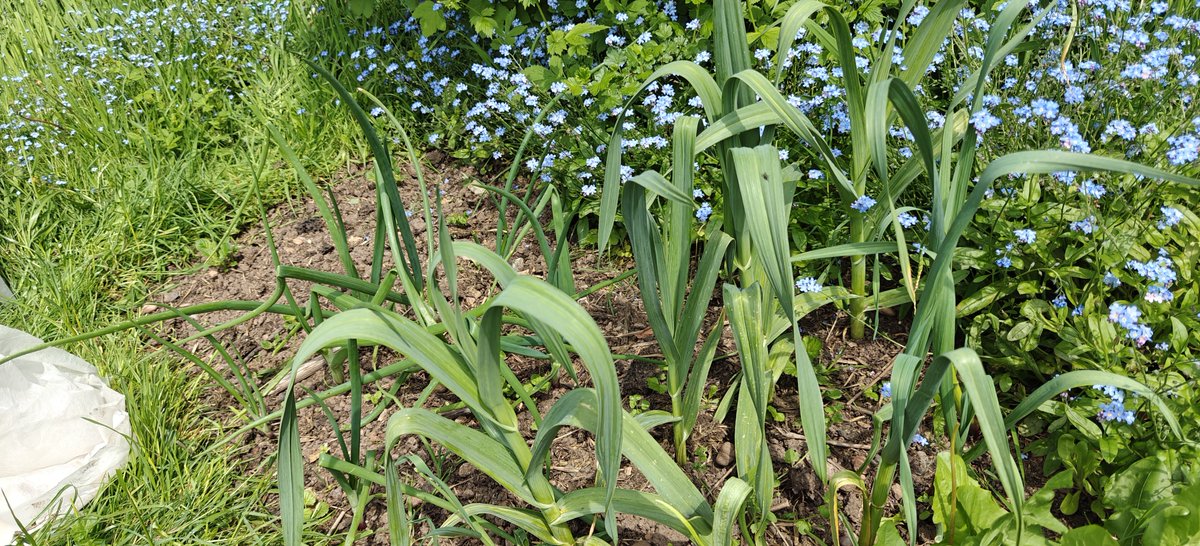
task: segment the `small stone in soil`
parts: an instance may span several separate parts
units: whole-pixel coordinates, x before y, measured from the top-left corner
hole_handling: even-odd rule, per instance
[[[141,314],[151,314],[156,312],[160,309],[157,305],[151,304],[144,304],[140,310]]]
[[[219,276],[219,272],[216,268],[212,268],[208,270],[207,275],[210,278],[215,278]]]
[[[730,465],[733,461],[733,446],[731,442],[724,442],[719,448],[715,460],[718,466],[725,467]]]

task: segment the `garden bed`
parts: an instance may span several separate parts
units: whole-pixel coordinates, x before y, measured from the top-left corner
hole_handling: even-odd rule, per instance
[[[902,348],[908,325],[888,313],[881,315],[880,329],[875,337],[854,342],[848,338],[848,316],[834,309],[826,307],[800,320],[804,331],[822,341],[817,367],[827,372],[826,393],[838,392],[831,400],[830,471],[863,466],[871,440],[871,415],[878,409],[879,387],[890,373],[890,361]],[[792,528],[797,520],[823,525],[817,513],[823,488],[806,462],[799,462],[806,450],[799,425],[794,380],[781,379],[773,403],[779,420],[768,425],[769,447],[781,481],[773,508],[781,522],[772,535],[784,544],[797,543]],[[261,224],[238,235],[228,264],[174,277],[149,300],[175,307],[225,300],[261,300],[270,293],[276,269]],[[633,277],[578,300],[602,329],[614,354],[660,357]],[[267,215],[281,263],[333,273],[342,267],[316,206],[309,200],[282,203]],[[487,194],[471,185],[479,173],[433,154],[435,163],[425,177],[439,182],[445,213],[458,219],[450,231],[456,239],[473,239],[491,248],[499,212]],[[265,383],[287,364],[304,338],[277,315],[265,314],[215,336]],[[364,165],[351,164],[327,183],[337,203],[359,268],[369,267],[371,252],[368,239],[375,229],[374,188]],[[332,510],[329,531],[345,531],[351,508],[329,474],[314,465],[321,454],[336,450],[336,437],[322,409],[314,406],[300,410],[299,420],[304,457],[309,464],[305,485]],[[716,399],[709,402],[688,445],[697,462],[685,469],[695,483],[713,497],[733,471],[730,427],[712,420]],[[594,448],[586,432],[572,432],[555,443],[551,476],[553,484],[568,492],[595,482]],[[647,383],[663,370],[653,363],[618,358],[616,365],[627,410],[668,406],[670,400]],[[447,479],[463,502],[513,503],[511,496],[469,465],[461,465],[451,456],[447,461]],[[601,259],[593,248],[573,248],[577,290],[614,278],[634,265],[617,251]],[[708,384],[719,399],[739,369],[732,335],[727,325],[717,352],[728,357],[715,362]],[[258,466],[275,455],[278,439],[273,424],[266,432],[252,429],[239,438],[247,464]],[[622,516],[623,537],[659,544],[685,539],[671,529],[640,518]],[[468,308],[495,292],[489,276],[462,274],[459,289]],[[933,446],[913,451],[913,471],[918,493],[929,488],[933,478]],[[208,391],[215,418],[238,427],[236,401],[215,385]],[[527,244],[510,261],[518,271],[540,276],[545,272],[539,251]],[[512,354],[507,361],[522,382],[547,369],[548,363]],[[420,371],[408,377],[395,396],[407,405],[413,403],[429,381]],[[382,450],[388,412],[363,430],[365,450]],[[315,393],[333,386],[326,366],[319,362],[299,384]],[[570,379],[562,375],[536,397],[543,413],[567,389]],[[383,530],[386,514],[382,501],[370,505],[364,527]],[[405,203],[420,202],[415,182],[409,169],[398,183]],[[620,487],[650,491],[650,485],[631,467],[620,478]],[[344,395],[327,401],[328,409],[343,423],[348,420],[349,404]],[[428,459],[430,452],[414,437],[401,443],[394,455],[417,453]],[[180,339],[196,331],[178,320],[165,329],[166,338]],[[364,398],[393,389],[395,379],[386,378],[365,388]],[[424,403],[431,410],[457,401],[441,389]],[[205,315],[206,326],[234,319],[240,313],[229,311]],[[216,356],[208,342],[200,340],[186,347],[204,358]],[[307,305],[307,284],[295,281],[290,285],[300,305]],[[844,494],[854,514],[861,512],[861,498],[856,494]],[[668,427],[659,427],[657,435],[665,449],[671,450]],[[412,223],[420,250],[424,252],[422,221]],[[277,409],[282,396],[277,388],[267,399],[271,410]],[[706,325],[717,318],[721,303],[717,297],[711,306]],[[386,533],[360,540],[363,544],[386,544]],[[469,423],[469,412],[451,409],[446,414]],[[386,364],[391,352],[383,351],[375,362]],[[446,515],[433,508],[428,515],[439,521]],[[160,310],[152,302],[143,312]],[[576,369],[586,383],[586,369]],[[528,436],[528,415],[522,418]]]

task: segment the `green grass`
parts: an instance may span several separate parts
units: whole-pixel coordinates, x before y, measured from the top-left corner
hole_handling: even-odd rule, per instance
[[[182,371],[172,359],[145,353],[143,342],[134,335],[122,335],[87,348],[79,348],[79,354],[95,364],[117,390],[126,394],[136,448],[128,464],[110,481],[99,496],[82,511],[30,536],[31,544],[153,544],[158,542],[208,544],[270,544],[279,542],[277,517],[263,503],[274,486],[270,475],[235,460],[232,448],[205,455],[204,450],[220,433],[220,427],[206,416],[205,408],[197,403],[208,387],[205,377]]]
[[[258,37],[253,69],[214,59],[236,51],[234,40],[254,41],[228,28],[215,33],[212,46],[171,42],[169,49],[149,52],[131,37],[106,43],[117,52],[92,65],[63,51],[105,42],[114,32],[88,33],[84,29],[124,24],[120,16],[87,2],[40,3],[0,0],[0,77],[0,133],[38,134],[44,144],[29,161],[18,161],[0,145],[0,269],[16,298],[0,305],[0,322],[51,341],[129,319],[169,276],[203,267],[202,249],[220,245],[257,219],[258,206],[251,198],[255,162],[264,146],[270,151],[263,181],[264,198],[275,204],[303,191],[281,160],[257,116],[262,111],[290,138],[303,143],[306,167],[316,175],[327,176],[347,161],[347,150],[357,150],[350,125],[328,94],[287,50],[281,36]],[[211,380],[169,352],[149,352],[144,338],[128,331],[65,347],[92,363],[126,399],[135,438],[132,459],[84,510],[30,536],[35,544],[150,544],[154,543],[275,544],[281,541],[273,494],[275,480],[270,466],[255,468],[240,460],[233,446],[207,451],[229,426],[227,409],[206,406],[202,400]],[[208,49],[197,70],[177,63],[150,69],[120,62],[124,53],[148,53],[157,61]],[[307,28],[303,17],[314,5],[299,1],[292,6],[285,28],[295,36],[292,46],[323,40]],[[194,21],[221,17],[212,5],[195,4],[182,16]],[[229,20],[251,17],[256,6],[242,6]],[[150,8],[151,2],[132,2],[124,12]],[[97,82],[103,76],[121,83],[109,88]],[[164,26],[129,34],[167,33]],[[108,90],[132,101],[104,99]],[[241,89],[241,96],[228,97],[226,89]],[[72,65],[93,69],[72,75]]]

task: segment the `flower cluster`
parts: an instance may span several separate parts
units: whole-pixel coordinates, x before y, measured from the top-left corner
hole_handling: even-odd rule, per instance
[[[812,293],[821,291],[823,287],[814,277],[804,277],[797,280],[795,284],[796,289],[803,293]]]
[[[1109,397],[1110,401],[1100,405],[1097,415],[1098,419],[1103,422],[1109,422],[1113,421],[1128,424],[1133,424],[1136,418],[1136,412],[1126,409],[1125,404],[1125,395],[1124,391],[1113,386],[1109,385],[1095,385],[1094,389],[1100,391],[1105,395]]]
[[[1131,340],[1139,346],[1143,345],[1152,338],[1153,332],[1150,328],[1141,322],[1142,312],[1136,305],[1113,302],[1109,307],[1108,319],[1126,330],[1126,337]]]

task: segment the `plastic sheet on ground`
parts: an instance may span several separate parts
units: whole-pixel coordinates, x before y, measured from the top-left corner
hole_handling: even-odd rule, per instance
[[[91,364],[61,349],[51,347],[0,365],[0,545],[10,545],[22,525],[31,530],[44,524],[55,514],[81,507],[95,497],[105,480],[124,464],[129,456],[130,425],[123,395],[109,388]],[[42,343],[38,339],[24,332],[0,325],[0,357]]]

